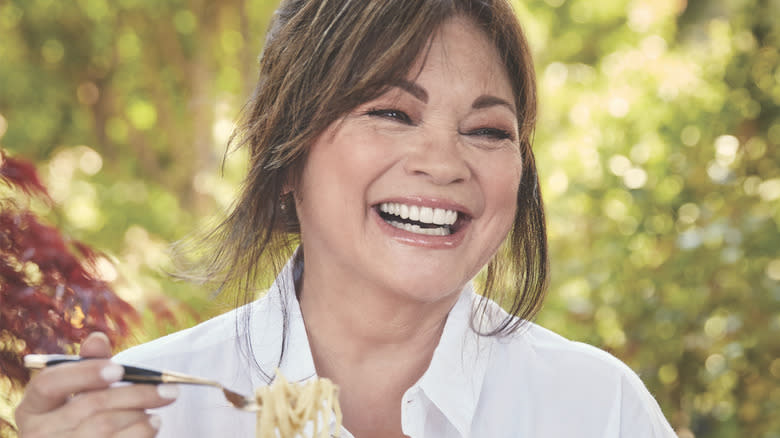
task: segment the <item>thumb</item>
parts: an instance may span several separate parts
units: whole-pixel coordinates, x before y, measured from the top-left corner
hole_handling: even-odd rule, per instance
[[[81,344],[80,354],[82,357],[105,358],[110,358],[112,355],[112,348],[109,339],[106,334],[99,332],[94,332],[89,334],[85,340]]]

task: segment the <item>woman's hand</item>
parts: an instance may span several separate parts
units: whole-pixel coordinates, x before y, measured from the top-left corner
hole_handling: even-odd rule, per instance
[[[144,410],[164,406],[173,402],[178,392],[176,386],[164,385],[126,385],[110,386],[122,378],[124,369],[110,361],[111,349],[108,338],[102,333],[92,333],[83,341],[80,352],[81,356],[96,359],[59,365],[41,370],[27,385],[23,399],[16,409],[15,417],[21,438],[56,437],[154,437],[160,426],[160,417],[148,414]]]

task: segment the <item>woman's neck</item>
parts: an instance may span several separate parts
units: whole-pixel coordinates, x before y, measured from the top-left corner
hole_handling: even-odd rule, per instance
[[[460,294],[455,293],[435,302],[419,302],[392,291],[380,290],[364,285],[359,285],[359,281],[341,282],[318,281],[307,269],[302,282],[302,289],[299,294],[300,305],[312,351],[324,355],[323,359],[330,360],[336,357],[355,365],[382,362],[389,357],[396,359],[430,357],[440,338],[448,313]]]

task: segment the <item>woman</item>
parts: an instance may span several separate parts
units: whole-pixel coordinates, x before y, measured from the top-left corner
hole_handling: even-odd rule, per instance
[[[533,68],[521,29],[507,1],[489,0],[295,0],[283,2],[276,14],[261,60],[260,80],[235,141],[250,149],[250,169],[235,209],[211,237],[218,245],[207,265],[207,278],[220,282],[222,288],[243,290],[249,304],[198,326],[121,353],[115,361],[184,372],[213,379],[246,394],[272,380],[276,368],[290,381],[326,376],[339,385],[345,437],[617,437],[670,437],[675,435],[637,376],[618,360],[596,348],[568,341],[529,322],[540,307],[546,282],[547,261],[543,211],[530,141],[536,113]],[[200,388],[108,386],[122,375],[107,359],[49,368],[34,378],[16,412],[22,436],[154,436],[252,436],[256,417],[229,407],[218,391]],[[263,298],[251,301],[261,273],[289,258],[272,287]],[[96,334],[83,342],[82,355],[108,358],[111,350],[104,338]],[[471,280],[487,265],[482,294],[504,304],[511,313],[474,293]],[[143,411],[168,405],[150,414]]]

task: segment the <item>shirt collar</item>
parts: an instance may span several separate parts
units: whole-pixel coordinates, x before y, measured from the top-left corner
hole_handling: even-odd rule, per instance
[[[260,306],[253,313],[252,323],[253,333],[253,347],[256,359],[266,373],[276,369],[290,382],[304,382],[317,377],[310,346],[302,314],[296,293],[295,284],[302,272],[302,267],[298,262],[299,248],[284,267],[267,293],[264,299],[258,302]],[[332,435],[336,433],[336,417],[333,413],[329,418],[328,426]],[[258,375],[253,375],[253,384],[257,387],[269,384]],[[313,423],[308,423],[304,435],[313,436]],[[343,428],[340,436],[351,437]],[[279,355],[284,351],[280,364]]]
[[[295,254],[286,264],[263,299],[256,302],[256,306],[251,315],[250,324],[252,336],[252,346],[255,359],[263,371],[272,375],[277,368],[289,382],[301,382],[316,377],[316,371],[302,315],[295,291],[296,258]],[[253,381],[256,387],[268,384],[261,376],[254,374]],[[281,364],[279,358],[283,350]]]

